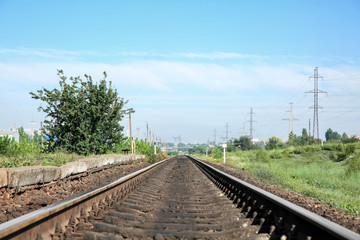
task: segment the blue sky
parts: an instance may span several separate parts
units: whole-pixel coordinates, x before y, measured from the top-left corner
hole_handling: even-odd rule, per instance
[[[138,137],[143,137],[146,121],[159,138],[169,141],[180,134],[184,142],[205,142],[213,139],[213,131],[217,130],[218,142],[225,133],[225,124],[229,123],[230,137],[238,137],[243,132],[242,127],[249,133],[249,111],[252,106],[255,112],[254,137],[266,139],[274,135],[286,139],[288,130],[288,122],[280,119],[288,118],[289,102],[294,102],[294,116],[300,120],[294,122],[295,133],[300,135],[302,127],[308,128],[308,121],[313,118],[313,112],[309,108],[313,103],[313,95],[304,93],[313,89],[313,82],[308,79],[317,65],[324,79],[318,87],[329,94],[320,96],[320,132],[323,138],[327,128],[351,134],[360,134],[359,122],[360,118],[359,100],[360,96],[360,2],[356,0],[334,1],[135,1],[14,1],[0,0],[0,130],[12,127],[14,122],[29,129],[31,120],[35,120],[38,126],[45,116],[36,110],[41,103],[31,99],[28,93],[44,87],[52,88],[58,85],[56,69],[63,69],[66,75],[81,76],[86,73],[98,79],[105,70],[122,97],[129,100],[128,106],[137,110],[133,117],[135,128],[140,128]]]

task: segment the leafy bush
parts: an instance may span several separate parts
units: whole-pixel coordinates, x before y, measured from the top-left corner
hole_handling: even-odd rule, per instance
[[[219,159],[223,157],[223,152],[222,148],[218,147],[216,148],[214,148],[211,153],[212,157],[215,159]]]
[[[295,147],[293,151],[295,155],[296,154],[301,154],[305,152],[305,151],[304,147]]]
[[[322,148],[323,150],[334,151],[344,151],[345,147],[343,143],[327,143],[323,145]]]
[[[350,159],[349,160],[346,171],[347,173],[348,174],[360,172],[360,154],[357,154],[357,155]]]
[[[311,153],[314,152],[322,150],[322,149],[321,145],[307,145],[309,146],[305,146],[303,147],[305,152]]]
[[[261,149],[260,150],[256,150],[255,159],[258,161],[264,162],[268,161],[268,154],[265,150]]]
[[[345,151],[346,156],[348,156],[354,153],[356,149],[356,145],[352,143],[348,143],[350,144],[346,144]]]
[[[270,154],[270,158],[274,159],[278,159],[282,158],[282,154],[280,152],[276,151],[275,151]]]
[[[14,139],[7,136],[1,136],[0,139],[0,154],[5,155],[7,155],[12,152],[12,146],[14,145],[15,141]]]

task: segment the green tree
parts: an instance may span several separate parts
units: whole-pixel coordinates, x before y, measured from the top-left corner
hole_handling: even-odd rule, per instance
[[[232,140],[231,140],[227,142],[226,145],[226,152],[235,152],[237,150],[235,146],[234,145]]]
[[[330,128],[326,131],[325,135],[326,141],[337,140],[341,140],[341,136],[338,132],[334,131]]]
[[[265,148],[268,150],[277,149],[282,147],[282,141],[278,138],[274,136],[270,138],[269,138],[266,144]]]
[[[301,145],[305,145],[309,143],[310,139],[308,135],[307,131],[304,127],[302,130],[302,134],[300,138],[300,141]]]
[[[330,141],[332,138],[333,132],[331,128],[330,128],[326,131],[325,136],[326,141]]]
[[[120,142],[122,138],[122,132],[123,128],[119,123],[123,116],[123,108],[126,103],[123,98],[118,97],[117,91],[112,87],[111,82],[107,83],[106,78],[106,72],[104,72],[104,78],[97,83],[94,83],[91,76],[85,75],[86,80],[83,80],[79,77],[70,77],[68,82],[62,70],[58,70],[59,82],[60,88],[51,90],[44,88],[36,93],[30,92],[32,98],[41,100],[46,103],[45,107],[40,106],[39,110],[47,114],[47,118],[44,122],[44,135],[48,137],[47,144],[48,150],[52,151],[57,148],[64,149],[68,151],[86,155],[91,154],[97,154],[115,150],[115,143]]]
[[[342,135],[342,140],[344,141],[345,139],[345,141],[349,139],[348,135],[344,132]]]
[[[253,149],[253,145],[251,141],[251,138],[248,136],[242,136],[238,139],[235,139],[234,142],[234,146],[239,147],[244,151],[244,150],[248,150]]]

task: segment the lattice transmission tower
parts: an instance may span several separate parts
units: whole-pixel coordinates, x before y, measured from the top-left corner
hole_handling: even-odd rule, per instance
[[[313,124],[313,135],[314,139],[319,139],[319,124],[318,113],[318,109],[321,108],[323,108],[318,105],[318,94],[321,93],[326,93],[324,94],[328,93],[324,91],[318,89],[318,80],[319,78],[323,79],[323,77],[318,75],[318,68],[317,66],[314,70],[314,75],[309,77],[309,79],[313,78],[314,80],[314,90],[312,90],[305,93],[313,93],[314,95],[314,104],[313,109],[314,107]]]
[[[225,132],[226,136],[225,134],[225,142],[228,142],[228,138],[229,134],[228,136],[229,132],[229,125],[230,124],[226,123],[225,128],[226,129]]]
[[[250,120],[246,122],[250,122],[250,135],[249,135],[252,140],[253,138],[253,131],[254,131],[253,127],[253,123],[257,121],[255,121],[253,120],[253,116],[255,113],[252,108],[250,108],[250,112],[247,114],[250,114]]]
[[[289,112],[289,118],[281,119],[283,120],[287,120],[289,121],[289,125],[288,136],[289,140],[291,140],[290,138],[293,136],[294,132],[294,126],[293,122],[299,119],[293,117],[293,102],[288,103],[290,104],[290,110],[286,112]]]

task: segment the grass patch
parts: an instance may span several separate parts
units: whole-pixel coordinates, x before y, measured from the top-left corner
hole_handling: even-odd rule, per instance
[[[74,161],[78,159],[79,157],[80,156],[76,154],[72,154],[60,151],[58,151],[54,153],[28,154],[13,156],[8,156],[0,155],[0,168],[22,167],[23,166],[39,166],[37,165],[46,166],[59,166],[65,164],[65,163]]]
[[[343,209],[360,216],[360,149],[353,145],[349,147],[344,144],[332,144],[324,147],[318,146],[293,147],[280,150],[273,150],[267,151],[263,150],[247,151],[240,151],[233,153],[227,153],[227,164],[234,167],[249,171],[255,176],[265,181],[300,193],[304,195]],[[340,161],[331,154],[341,155],[342,160]],[[208,160],[212,160],[208,156]]]

